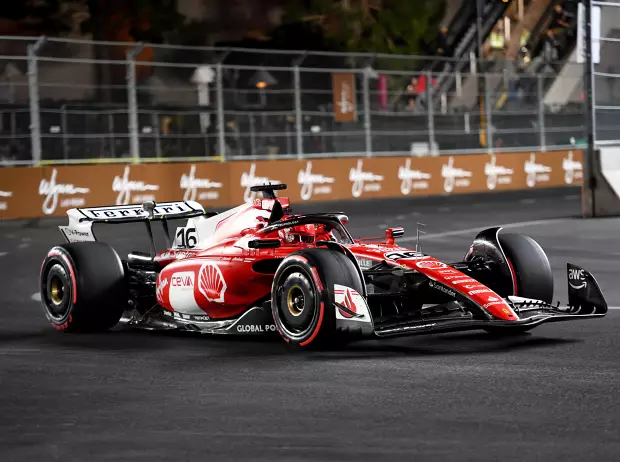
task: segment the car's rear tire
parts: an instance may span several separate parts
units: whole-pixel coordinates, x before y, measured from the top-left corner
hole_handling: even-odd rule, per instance
[[[552,303],[554,290],[553,274],[548,257],[542,248],[535,240],[528,236],[508,233],[504,234],[500,232],[499,241],[515,277],[514,285],[516,290],[514,295],[521,297],[541,300],[547,303]],[[493,334],[511,335],[523,333],[529,331],[533,327],[509,327],[511,328],[484,329]]]
[[[129,293],[123,265],[116,251],[106,243],[96,242],[62,244],[51,249],[43,262],[40,275],[40,290],[42,303],[47,319],[55,329],[66,332],[88,332],[107,331],[117,324],[128,305]]]
[[[331,348],[344,346],[347,337],[337,331],[334,304],[334,285],[337,284],[352,288],[360,294],[364,293],[362,281],[352,261],[343,253],[329,249],[305,249],[289,255],[280,265],[274,277],[271,302],[274,322],[278,331],[285,341],[292,345],[306,349],[315,348]]]

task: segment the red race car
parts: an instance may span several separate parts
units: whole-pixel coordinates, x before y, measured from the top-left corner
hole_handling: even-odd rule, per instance
[[[40,275],[41,299],[47,318],[56,329],[68,332],[109,330],[119,323],[145,329],[173,329],[225,334],[278,334],[288,343],[302,347],[336,345],[345,340],[480,329],[499,334],[521,333],[546,322],[604,317],[608,306],[593,276],[584,269],[568,263],[568,307],[552,306],[553,276],[546,253],[532,238],[517,234],[503,234],[500,227],[480,231],[461,262],[447,264],[421,252],[399,246],[394,241],[404,233],[403,228],[387,228],[385,241],[354,239],[346,228],[348,218],[342,213],[293,214],[287,197],[276,198],[275,191],[286,189],[286,184],[253,186],[253,192],[262,192],[263,198],[218,214],[205,212],[202,206],[192,201],[74,209],[68,210],[69,225],[60,227],[68,243],[51,248],[44,260]],[[123,260],[109,244],[95,241],[93,223],[145,222],[150,241],[151,253],[132,252]],[[168,241],[166,251],[156,252],[151,224],[160,221]],[[171,243],[168,220],[187,219],[186,226],[177,228]]]

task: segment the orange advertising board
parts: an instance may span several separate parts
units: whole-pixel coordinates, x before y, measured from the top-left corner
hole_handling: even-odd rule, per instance
[[[334,116],[335,122],[351,122],[357,120],[356,87],[355,73],[333,73],[332,77]]]
[[[230,207],[254,200],[257,194],[250,191],[252,185],[268,183],[287,183],[286,194],[293,203],[441,195],[476,193],[581,185],[583,169],[583,151],[564,151],[455,155],[451,156],[347,157],[305,160],[282,160],[147,164],[134,165],[116,164],[73,166],[0,168],[0,218],[30,218],[65,215],[68,208],[108,205],[121,205],[146,201],[195,200],[207,208]]]

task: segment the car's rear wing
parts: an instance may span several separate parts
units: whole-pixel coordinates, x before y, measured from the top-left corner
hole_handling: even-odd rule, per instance
[[[183,219],[207,215],[202,205],[194,201],[159,202],[147,202],[140,204],[83,208],[76,208],[66,211],[70,221],[67,226],[59,226],[60,231],[68,242],[80,242],[97,241],[92,229],[93,223],[115,224],[122,223],[145,222],[151,241],[153,241],[150,223],[155,220],[161,221],[168,237],[167,219]]]

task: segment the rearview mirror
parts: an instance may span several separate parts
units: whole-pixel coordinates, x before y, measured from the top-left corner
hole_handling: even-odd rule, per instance
[[[394,228],[388,228],[386,231],[386,243],[390,245],[394,244],[394,239],[397,238],[404,236],[404,228],[402,227],[396,227]]]

